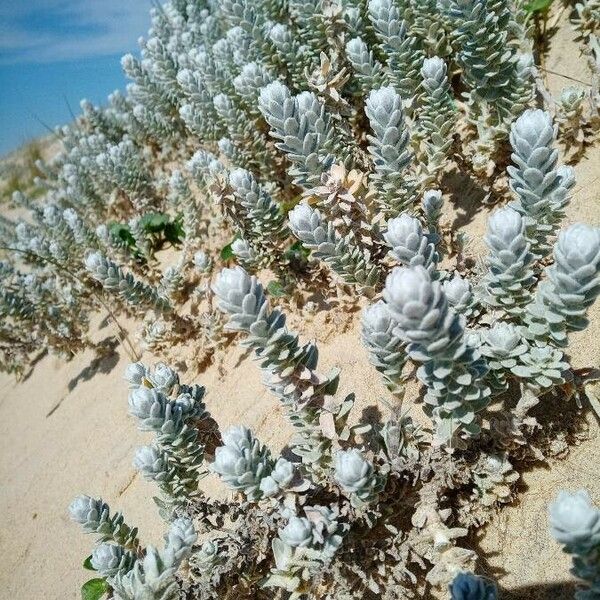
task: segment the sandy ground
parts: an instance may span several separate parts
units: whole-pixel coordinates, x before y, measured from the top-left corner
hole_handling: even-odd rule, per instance
[[[0,599],[79,599],[79,587],[90,574],[78,567],[91,550],[93,540],[83,535],[69,520],[66,509],[72,497],[81,492],[102,496],[114,509],[123,511],[129,523],[140,526],[142,542],[159,543],[164,528],[151,499],[156,488],[137,476],[131,464],[134,448],[146,441],[126,412],[126,386],[121,377],[129,359],[119,346],[102,360],[89,350],[66,363],[45,355],[25,381],[19,384],[6,375],[0,375],[0,421],[4,426],[0,442],[0,512],[4,519],[0,532]],[[546,506],[560,488],[588,488],[596,502],[600,502],[598,425],[590,414],[590,436],[564,460],[524,474],[520,502],[502,511],[475,543],[482,556],[482,569],[498,578],[506,598],[572,598],[573,584],[568,573],[569,560],[547,534]],[[231,346],[221,368],[214,366],[195,379],[207,387],[207,405],[222,427],[240,422],[251,427],[275,451],[286,443],[289,432],[276,400],[265,391],[257,365],[238,346]],[[342,371],[340,393],[355,391],[358,411],[377,404],[387,394],[359,341],[356,314],[345,333],[336,333],[336,324],[324,325],[324,313],[303,328],[303,335],[319,341],[322,372],[337,365]],[[576,167],[578,183],[567,217],[568,224],[580,220],[600,226],[600,205],[597,192],[600,150],[591,151]],[[561,27],[545,66],[555,73],[576,74],[583,80],[587,78],[568,27]],[[592,325],[585,333],[573,336],[572,361],[575,367],[600,365],[600,306],[596,305],[591,312]],[[474,252],[482,248],[481,240],[489,210],[467,196],[446,216],[471,234]],[[547,78],[553,94],[572,81],[550,73]],[[115,334],[111,324],[97,330],[98,341]]]

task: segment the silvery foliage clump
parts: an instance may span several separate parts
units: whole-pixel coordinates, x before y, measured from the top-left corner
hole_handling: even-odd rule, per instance
[[[393,417],[373,425],[347,420],[354,396],[335,402],[338,374],[319,375],[317,347],[287,330],[284,313],[268,304],[263,286],[240,268],[223,271],[215,282],[215,296],[230,325],[255,352],[269,388],[280,400],[296,434],[284,459],[274,455],[243,427],[220,436],[205,412],[202,388],[182,385],[170,367],[130,367],[130,411],[155,440],[135,453],[135,467],[160,487],[162,515],[174,522],[164,549],[140,548],[131,529],[94,498],[77,502],[77,519],[113,546],[96,552],[117,598],[171,598],[180,595],[174,574],[196,540],[190,523],[178,521],[189,513],[211,541],[191,550],[186,594],[199,597],[225,597],[254,593],[257,580],[300,594],[348,597],[404,592],[406,587],[448,586],[457,572],[474,569],[474,553],[457,544],[473,524],[471,512],[486,515],[513,493],[513,446],[539,428],[513,411],[502,393],[510,386],[536,398],[563,385],[582,387],[562,354],[570,331],[585,327],[586,312],[598,293],[597,229],[579,226],[561,233],[552,256],[553,239],[574,182],[573,171],[556,162],[553,125],[546,114],[526,112],[513,127],[514,169],[509,172],[515,218],[504,213],[490,226],[489,255],[482,278],[467,277],[462,267],[438,271],[442,249],[452,250],[452,235],[441,226],[442,192],[447,195],[446,171],[458,166],[467,177],[493,164],[487,185],[498,178],[511,123],[532,103],[532,37],[521,20],[521,7],[511,3],[462,0],[350,1],[332,7],[320,1],[227,0],[204,3],[175,0],[153,9],[150,35],[140,41],[140,57],[124,56],[122,65],[130,82],[125,93],[113,93],[104,109],[85,103],[78,121],[57,131],[64,149],[46,168],[41,199],[19,199],[30,216],[13,228],[2,220],[0,231],[7,244],[28,253],[17,274],[3,275],[2,314],[26,324],[43,313],[48,340],[97,308],[88,298],[98,291],[95,276],[144,312],[151,307],[177,313],[180,297],[165,305],[156,288],[161,276],[154,268],[139,220],[152,209],[183,220],[185,267],[200,241],[214,258],[235,233],[234,259],[257,269],[257,247],[269,244],[270,266],[290,265],[283,256],[297,236],[308,251],[373,302],[364,312],[361,332],[373,363],[394,396]],[[400,403],[412,363],[417,362],[435,432],[434,442],[402,414]],[[146,342],[157,351],[166,351],[173,335],[167,317],[146,321]],[[234,493],[223,502],[204,496],[198,486],[207,464]],[[330,292],[323,274],[300,269],[289,276],[291,290]],[[356,193],[363,223],[341,219],[339,203]],[[465,575],[452,593],[485,597],[488,587]],[[485,490],[490,508],[470,498],[457,507],[457,490]],[[457,98],[445,64],[468,90],[466,99]],[[588,2],[578,25],[591,40]],[[334,169],[349,173],[340,184],[346,198],[336,195]],[[475,438],[481,426],[494,451],[483,451]],[[116,234],[112,221],[131,223],[130,236]],[[84,280],[67,290],[65,268]],[[498,419],[512,420],[512,432],[493,428]],[[210,261],[200,256],[196,267],[208,275]],[[486,410],[492,394],[502,410]],[[476,457],[477,470],[467,468],[466,457]],[[17,342],[28,335],[27,325],[18,329]],[[69,323],[59,319],[68,306]],[[438,182],[442,189],[422,191]]]
[[[520,89],[519,72],[517,68],[517,57],[515,49],[507,43],[511,36],[511,22],[515,18],[507,3],[491,5],[483,0],[451,0],[448,4],[449,15],[458,29],[458,34],[462,43],[457,57],[462,68],[462,76],[469,89],[469,103],[475,119],[489,111],[492,118],[490,124],[496,126],[512,121],[523,109],[523,102],[531,92]],[[534,84],[529,81],[529,89]]]
[[[490,454],[483,454],[480,460],[474,469],[474,481],[475,485],[474,496],[478,498],[483,506],[496,506],[502,503],[509,502],[513,497],[512,483],[513,484],[520,479],[519,473],[514,470],[512,465],[508,458],[506,453],[494,453]]]
[[[365,103],[365,112],[368,118],[372,132],[368,137],[370,144],[369,149],[374,165],[374,178],[377,191],[377,199],[383,213],[391,216],[405,209],[413,200],[414,187],[410,181],[408,168],[411,163],[412,159],[409,143],[409,133],[405,123],[401,96],[390,86],[372,90]]]
[[[515,166],[508,166],[509,182],[516,199],[512,206],[525,218],[526,236],[531,245],[531,251],[538,258],[545,258],[551,250],[549,239],[564,216],[564,208],[569,200],[569,194],[574,185],[574,176],[571,167],[557,166],[558,152],[554,147],[556,132],[551,116],[547,112],[538,109],[525,111],[514,123],[511,129],[510,140],[513,151],[511,157]]]
[[[454,142],[453,134],[458,116],[454,99],[450,91],[450,87],[447,75],[447,66],[442,58],[435,56],[424,60],[420,71],[422,79],[421,111],[419,115],[419,123],[424,135],[424,143],[427,156],[427,175],[435,179],[448,163],[448,156]]]
[[[348,530],[348,525],[339,521],[337,511],[327,507],[315,505],[316,506],[305,506],[303,510],[305,516],[290,515],[287,524],[278,531],[278,536],[273,540],[272,545],[275,567],[264,585],[271,587],[279,587],[293,593],[293,597],[301,597],[298,592],[303,580],[309,580],[331,561],[341,545],[345,534]]]
[[[185,176],[183,171],[179,170],[174,170],[169,181],[169,195],[171,203],[179,209],[183,214],[183,225],[185,233],[185,238],[188,242],[198,237],[200,233],[202,209],[191,189],[188,181]]]
[[[134,465],[144,478],[156,482],[166,498],[160,500],[160,505],[166,512],[185,503],[198,493],[199,480],[207,473],[203,470],[204,460],[204,444],[202,439],[203,423],[210,417],[203,402],[204,388],[197,385],[191,386],[180,384],[178,375],[164,363],[157,363],[152,370],[141,363],[133,363],[127,368],[125,377],[129,384],[129,413],[137,419],[139,430],[154,432],[155,438],[151,445],[137,448],[134,459]]]
[[[124,273],[121,267],[98,251],[88,254],[85,260],[85,266],[90,275],[108,291],[117,295],[128,305],[135,309],[142,310],[152,308],[162,312],[168,312],[171,308],[169,301],[160,295],[157,290],[142,282],[135,279],[131,273]]]
[[[423,230],[420,220],[403,212],[399,217],[387,221],[387,230],[384,236],[385,240],[390,248],[390,255],[402,265],[407,266],[422,266],[431,273],[435,273],[439,255],[436,248],[436,238]]]
[[[342,237],[336,230],[332,222],[326,222],[318,209],[313,208],[308,204],[300,203],[288,215],[290,228],[294,234],[308,249],[312,250],[312,255],[326,262],[331,268],[344,282],[356,285],[359,290],[369,294],[379,284],[381,276],[381,268],[372,261],[369,251],[359,247],[352,232]]]
[[[100,542],[110,541],[123,547],[136,550],[138,545],[137,534],[137,529],[129,527],[125,522],[123,516],[119,513],[111,515],[109,506],[100,499],[94,498],[82,495],[75,498],[69,507],[70,519],[80,524],[85,532],[97,534]]]
[[[443,281],[443,290],[451,307],[458,313],[470,317],[476,309],[476,303],[471,284],[468,280],[456,274],[450,279]]]
[[[409,107],[415,102],[415,93],[419,84],[419,69],[423,59],[420,40],[409,32],[400,9],[392,0],[369,0],[368,5],[368,17],[377,39],[377,47],[386,59],[386,75],[389,81],[400,94]]]
[[[374,53],[360,37],[355,37],[347,42],[345,48],[346,54],[361,88],[363,92],[367,92],[378,87],[385,82],[386,76],[383,70],[383,66],[378,60],[374,58]]]
[[[573,557],[572,573],[586,586],[575,593],[576,600],[591,600],[600,594],[600,510],[593,502],[588,492],[582,489],[576,492],[560,491],[557,497],[549,507],[550,532],[557,542],[563,545],[564,551]]]
[[[437,189],[432,189],[424,192],[422,202],[421,204],[428,231],[431,236],[438,234],[440,226],[439,222],[444,204],[444,202],[441,191]]]
[[[480,431],[476,415],[488,404],[491,391],[484,381],[488,367],[477,350],[465,341],[464,321],[450,306],[440,282],[432,280],[431,274],[422,265],[396,268],[387,277],[383,297],[396,324],[397,335],[407,343],[407,355],[421,365],[416,375],[427,387],[425,401],[436,426],[436,433],[441,443],[451,443],[460,431],[470,435],[477,435]]]
[[[150,545],[146,547],[144,556],[136,561],[131,570],[127,572],[119,571],[113,578],[108,578],[108,582],[114,590],[116,598],[120,600],[136,600],[140,598],[153,598],[169,600],[180,598],[180,587],[174,576],[183,561],[187,560],[197,539],[197,535],[192,520],[181,516],[173,521],[164,537],[165,543],[163,549],[158,549]]]
[[[559,135],[566,147],[566,149],[576,153],[581,151],[586,141],[586,131],[585,106],[584,102],[586,97],[586,93],[584,89],[576,86],[568,86],[563,89],[558,99],[557,112],[556,117],[558,124],[558,129]]]
[[[210,256],[206,252],[202,250],[198,250],[193,257],[193,263],[195,268],[201,273],[205,273],[209,271],[212,267],[212,261]]]
[[[405,379],[403,375],[403,371],[407,360],[406,349],[406,343],[394,332],[396,322],[386,304],[382,299],[363,310],[361,321],[361,328],[362,340],[369,353],[370,361],[381,374],[388,389],[396,396],[402,397]]]
[[[197,537],[192,521],[188,518],[180,517],[172,521],[165,537],[165,547],[159,550],[152,546],[142,548],[135,537],[137,530],[130,530],[123,522],[122,516],[118,513],[111,519],[109,508],[102,500],[96,500],[87,496],[79,496],[72,503],[69,510],[73,520],[82,525],[85,532],[98,534],[98,542],[91,555],[91,565],[113,590],[114,597],[119,600],[136,600],[143,598],[166,600],[175,600],[180,597],[180,588],[174,576],[182,562],[188,558]]]
[[[270,128],[271,135],[277,140],[276,145],[289,159],[293,166],[290,172],[297,184],[308,189],[318,183],[321,173],[333,162],[333,131],[330,124],[330,118],[324,106],[313,92],[303,92],[295,97],[283,83],[276,81],[261,89],[259,101],[259,107]]]
[[[489,249],[489,253],[486,258],[487,270],[482,283],[482,299],[492,306],[497,307],[512,315],[518,316],[522,314],[527,304],[531,303],[532,289],[536,282],[534,271],[535,258],[531,250],[531,245],[526,236],[526,221],[522,215],[511,207],[505,207],[494,212],[488,220],[487,232],[484,239]]]
[[[136,558],[132,552],[124,549],[120,546],[113,544],[103,543],[96,546],[91,556],[91,564],[98,573],[104,577],[111,577],[122,571],[128,572],[132,568]]]
[[[228,487],[243,492],[249,500],[254,501],[276,495],[290,486],[295,475],[295,466],[284,458],[279,458],[276,462],[271,458],[269,450],[262,445],[246,427],[232,427],[223,433],[223,446],[218,447],[215,452],[215,460],[211,467],[214,472],[218,474]]]
[[[147,287],[155,288],[159,282],[149,235],[141,219],[151,210],[180,218],[185,237],[182,254],[186,265],[200,241],[212,244],[218,227],[232,228],[253,252],[237,247],[239,260],[249,268],[275,265],[279,279],[287,281],[308,276],[307,261],[291,261],[288,251],[292,243],[284,215],[302,193],[310,198],[334,164],[360,173],[371,209],[365,217],[366,230],[375,231],[381,221],[417,208],[420,198],[414,191],[432,184],[448,154],[455,127],[454,97],[444,68],[471,49],[471,56],[489,58],[494,70],[513,63],[516,75],[505,88],[495,87],[502,101],[524,107],[518,82],[526,81],[527,60],[514,51],[494,52],[501,38],[509,49],[529,43],[518,22],[518,14],[505,4],[455,21],[447,5],[411,0],[401,7],[390,0],[372,0],[361,7],[352,1],[330,10],[319,1],[284,4],[239,0],[198,6],[176,0],[151,11],[151,30],[140,42],[140,56],[124,55],[121,65],[129,81],[126,91],[111,93],[104,108],[82,101],[82,114],[73,124],[56,130],[63,147],[54,161],[39,165],[42,203],[17,195],[32,218],[20,223],[19,245],[54,261],[52,268],[26,257],[27,266],[60,278],[60,265],[79,275],[84,257],[96,251]],[[346,255],[340,267],[346,280],[357,280],[360,291],[383,284],[377,234],[371,256],[356,251],[362,240],[345,240],[336,253]],[[348,234],[337,227],[334,204],[315,199],[324,223],[332,223],[342,239]],[[218,215],[213,200],[224,194],[234,199],[241,213]],[[123,281],[123,288],[134,288],[128,302],[153,295],[134,283]],[[97,290],[89,278],[74,301],[79,302]],[[467,57],[461,63],[465,79],[471,82],[472,66]],[[174,313],[185,302],[185,295],[171,295]],[[503,79],[491,75],[479,92]],[[468,44],[452,38],[457,25]],[[45,213],[44,206],[53,205],[58,216]],[[2,231],[14,242],[14,233],[6,226]],[[257,252],[271,241],[274,251]],[[490,23],[482,17],[491,11]]]
[[[534,298],[527,308],[524,318],[527,329],[527,337],[561,347],[567,346],[568,341],[567,336],[569,332],[584,330],[588,323],[586,315],[588,310],[600,293],[600,228],[581,224],[575,224],[560,232],[553,253],[554,263],[545,269],[545,279],[539,284]]]
[[[378,493],[384,486],[385,480],[375,472],[374,468],[371,462],[367,460],[359,450],[355,448],[343,451],[338,451],[335,457],[333,478],[340,487],[343,493],[349,497],[353,506],[360,507],[366,503],[371,502],[376,498]]]
[[[151,369],[140,363],[132,363],[126,368],[125,379],[129,386],[129,410],[137,418],[140,429],[155,432],[153,446],[138,449],[134,463],[144,476],[156,482],[165,497],[158,501],[162,515],[171,523],[162,551],[150,546],[142,549],[137,538],[137,530],[128,527],[119,513],[113,516],[103,500],[82,496],[75,499],[70,508],[72,518],[83,526],[84,531],[97,534],[99,543],[92,555],[92,565],[114,590],[115,597],[130,600],[141,598],[176,598],[182,591],[174,577],[182,561],[189,559],[188,569],[216,594],[222,582],[220,574],[237,568],[231,548],[247,535],[262,536],[247,539],[253,544],[272,544],[273,554],[249,559],[261,562],[266,586],[282,588],[298,598],[314,579],[324,575],[339,551],[350,527],[347,511],[354,507],[357,516],[369,512],[386,486],[386,476],[358,447],[338,451],[326,471],[326,477],[319,480],[310,464],[293,463],[282,457],[275,459],[247,428],[239,426],[226,430],[219,439],[210,468],[236,495],[226,504],[233,518],[230,533],[224,537],[217,523],[224,517],[218,502],[207,501],[197,488],[207,431],[201,424],[208,417],[201,401],[201,389],[181,384],[177,373],[161,362]],[[193,521],[183,514],[196,510],[206,511],[202,526],[218,536],[193,549],[197,536]],[[331,505],[309,503],[311,498],[328,498]],[[265,523],[259,524],[249,512],[252,507]],[[335,489],[343,492],[338,502],[331,502]],[[322,451],[331,454],[331,450],[323,447]]]
[[[185,285],[185,264],[181,259],[178,263],[171,265],[165,268],[158,286],[157,291],[161,299],[165,299],[172,305],[176,303],[178,299],[182,296]]]
[[[319,420],[325,411],[324,404],[326,397],[337,389],[337,373],[324,377],[315,372],[318,356],[316,345],[310,343],[300,345],[297,334],[287,331],[285,315],[279,309],[271,309],[262,286],[256,277],[248,275],[240,266],[233,269],[224,269],[219,275],[213,287],[220,309],[230,316],[225,328],[245,333],[247,337],[243,344],[254,350],[265,375],[265,384],[280,399],[297,434],[291,445],[292,451],[300,457],[309,469],[318,470],[325,466],[329,458],[326,451],[332,441],[325,437],[320,429]]]
[[[289,231],[285,223],[285,217],[278,202],[274,199],[267,187],[259,183],[250,171],[240,168],[230,170],[227,182],[228,186],[229,198],[222,201],[227,204],[224,208],[240,236],[232,244],[232,249],[235,255],[241,260],[242,264],[251,265],[257,262],[268,264],[275,263],[282,252],[281,247],[283,241],[289,237]]]

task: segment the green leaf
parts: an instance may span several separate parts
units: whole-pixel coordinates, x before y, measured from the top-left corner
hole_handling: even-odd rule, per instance
[[[152,213],[147,213],[140,218],[140,224],[145,231],[149,233],[158,233],[163,230],[165,226],[169,221],[169,217],[165,213],[151,212]]]
[[[224,261],[228,261],[234,257],[234,254],[232,249],[232,245],[231,243],[222,248],[222,249],[220,253],[220,258]]]
[[[127,247],[135,247],[135,240],[128,226],[124,224],[115,222],[110,222],[108,225],[109,233],[114,237],[119,239],[125,243]]]
[[[91,561],[92,555],[90,555],[84,560],[83,565],[84,569],[92,571],[96,571],[96,569],[92,566]]]
[[[296,241],[286,252],[286,254],[298,254],[306,258],[310,255],[310,250],[303,245],[301,241]]]
[[[165,239],[173,245],[177,245],[181,244],[182,240],[185,236],[183,229],[180,223],[176,222],[170,222],[165,225],[164,229],[164,233]]]
[[[529,13],[543,12],[549,9],[553,1],[554,0],[533,0],[524,7],[525,11]]]
[[[269,294],[275,297],[282,297],[288,295],[281,282],[277,281],[271,281],[267,286],[267,290]]]
[[[82,587],[81,590],[81,594],[82,600],[99,600],[103,596],[109,591],[109,587],[105,579],[99,578],[88,580]]]

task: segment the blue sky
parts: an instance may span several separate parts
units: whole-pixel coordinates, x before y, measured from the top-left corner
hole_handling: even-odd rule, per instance
[[[80,113],[79,100],[86,98],[97,104],[104,103],[108,94],[117,88],[123,88],[126,82],[120,68],[120,58],[124,53],[136,50],[138,38],[148,32],[150,0],[0,0],[0,155],[10,151],[29,139],[48,132],[44,124],[51,127],[71,121],[70,107],[76,115]]]

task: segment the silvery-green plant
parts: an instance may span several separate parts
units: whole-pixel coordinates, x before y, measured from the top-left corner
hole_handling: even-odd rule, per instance
[[[420,97],[419,123],[423,133],[427,160],[426,169],[426,175],[430,178],[436,179],[448,162],[448,156],[454,142],[453,134],[458,116],[457,109],[451,92],[447,75],[447,67],[443,59],[436,56],[424,60],[421,70],[422,81],[421,86],[423,90]]]
[[[301,457],[306,469],[319,473],[330,461],[329,447],[332,441],[325,437],[318,421],[324,413],[324,403],[326,396],[334,393],[337,388],[338,378],[335,372],[325,378],[316,372],[318,356],[316,345],[310,343],[300,345],[297,335],[287,330],[285,315],[278,309],[271,310],[262,286],[256,278],[247,274],[241,267],[221,271],[213,287],[220,309],[229,315],[227,329],[246,333],[247,337],[243,344],[254,350],[265,375],[266,386],[283,402],[288,418],[296,430],[297,435],[291,446],[294,453]]]
[[[159,362],[152,370],[139,362],[127,368],[126,377],[130,385],[128,402],[130,414],[136,418],[141,431],[152,431],[156,435],[152,445],[139,448],[135,454],[134,465],[146,479],[156,481],[165,497],[159,504],[167,514],[175,507],[183,505],[197,494],[199,481],[206,474],[202,469],[204,461],[204,444],[201,436],[202,422],[207,420],[209,415],[203,402],[204,387],[180,385],[178,375],[169,367]]]
[[[511,116],[512,100],[507,96],[515,82],[515,52],[507,42],[509,31],[507,26],[511,18],[510,10],[508,4],[503,2],[492,5],[483,0],[452,0],[448,3],[450,15],[458,28],[458,34],[461,44],[458,57],[463,73],[463,77],[470,90],[469,100],[476,112],[482,114],[484,110],[481,105],[486,105],[494,110],[496,126]]]
[[[577,2],[575,6],[575,11],[571,19],[572,23],[581,36],[588,37],[595,33],[598,27],[598,15],[597,17],[598,5],[597,0],[582,0],[581,2]]]
[[[550,237],[563,217],[563,209],[569,199],[567,193],[574,183],[572,173],[568,170],[557,168],[558,153],[554,146],[556,131],[549,114],[539,109],[525,111],[514,123],[510,133],[510,140],[513,151],[512,158],[514,165],[507,168],[510,179],[510,186],[517,200],[512,205],[526,220],[526,234],[531,244],[531,250],[537,258],[545,258],[551,251]]]
[[[259,184],[254,176],[245,169],[237,168],[229,172],[229,184],[234,196],[236,206],[235,213],[243,235],[264,246],[272,246],[289,235],[285,222],[285,217],[280,207],[265,187]]]
[[[496,506],[502,503],[509,502],[513,496],[513,491],[511,487],[519,478],[519,474],[514,469],[506,453],[496,453],[492,454],[483,454],[479,462],[474,468],[474,476],[475,490],[474,492],[484,506]]]
[[[482,332],[482,338],[479,350],[487,359],[488,366],[490,370],[489,377],[490,385],[495,392],[503,391],[508,388],[507,376],[511,374],[517,375],[514,370],[518,367],[523,368],[522,359],[523,355],[530,351],[529,345],[522,335],[520,330],[513,324],[505,322],[499,322]]]
[[[373,261],[369,251],[359,247],[352,232],[342,237],[336,231],[332,222],[327,222],[319,210],[313,208],[307,204],[301,202],[288,215],[290,228],[295,236],[310,250],[315,258],[322,259],[344,282],[356,285],[359,290],[367,294],[372,294],[374,289],[378,286],[381,278],[381,268]]]
[[[387,222],[387,230],[383,237],[391,249],[390,253],[402,266],[423,266],[434,276],[439,258],[435,244],[428,234],[424,232],[419,219],[403,212],[399,217],[391,219]]]
[[[303,92],[297,96],[293,96],[288,87],[276,80],[260,90],[259,107],[270,128],[271,135],[277,140],[276,147],[287,156],[292,165],[290,171],[295,183],[308,190],[319,182],[322,172],[326,171],[333,161],[332,151],[333,137],[329,116],[323,104],[313,92]]]
[[[544,269],[545,279],[539,284],[534,299],[527,305],[524,317],[527,328],[527,336],[542,344],[547,343],[562,347],[566,346],[568,332],[584,330],[588,323],[586,315],[588,310],[600,293],[600,228],[582,224],[575,224],[560,232],[554,248],[554,264]]]
[[[358,82],[363,93],[379,88],[385,81],[386,77],[383,71],[383,65],[374,58],[373,52],[359,36],[348,41],[345,48],[347,58],[352,66]]]
[[[324,506],[305,506],[304,511],[305,517],[291,515],[285,527],[281,528],[272,543],[275,567],[264,585],[280,587],[291,593],[293,598],[301,597],[302,583],[310,580],[328,565],[342,544],[344,536],[348,529],[348,525],[340,521],[336,511]]]
[[[549,507],[550,531],[554,538],[564,546],[564,551],[573,556],[573,562],[572,573],[585,584],[585,588],[577,591],[575,595],[576,600],[594,599],[600,592],[600,511],[593,503],[589,494],[585,489],[574,492],[560,491],[557,497]]]
[[[126,573],[132,568],[136,558],[134,554],[130,551],[126,550],[121,546],[107,543],[103,543],[96,546],[91,556],[91,566],[103,577],[111,577],[116,575],[121,572]]]
[[[128,223],[129,229],[135,241],[136,248],[146,261],[151,261],[153,254],[151,242],[145,230],[141,221],[141,217],[136,216],[131,218]]]
[[[123,190],[137,206],[143,207],[152,202],[156,195],[152,180],[152,176],[149,171],[144,158],[132,140],[125,139],[117,144],[108,146],[106,151],[96,156],[96,164],[101,174],[112,184]]]
[[[520,356],[520,364],[513,368],[512,372],[524,380],[524,386],[534,392],[534,394],[539,395],[554,386],[564,383],[564,373],[569,369],[569,363],[565,360],[563,352],[550,346],[544,346],[540,347],[534,346],[528,351]]]
[[[390,86],[371,91],[366,101],[365,110],[373,133],[367,137],[370,143],[369,150],[373,160],[375,173],[374,178],[377,191],[377,201],[384,215],[390,217],[394,217],[414,203],[414,185],[410,179],[409,168],[413,159],[409,146],[410,139],[408,130],[405,123],[401,96]]]
[[[425,219],[430,235],[438,234],[439,226],[439,222],[444,204],[441,190],[428,190],[424,192],[422,202],[422,208]]]
[[[485,384],[486,365],[476,349],[468,345],[465,340],[464,321],[451,309],[441,284],[433,280],[428,271],[421,266],[395,268],[387,278],[384,291],[384,298],[391,313],[397,324],[397,334],[407,342],[407,353],[410,358],[421,364],[416,375],[427,387],[425,400],[436,426],[436,436],[441,443],[452,444],[459,434],[477,435],[480,429],[475,415],[489,403],[490,388]]]
[[[252,118],[242,107],[236,99],[224,93],[220,93],[213,97],[213,103],[217,114],[223,123],[228,136],[235,148],[238,159],[235,164],[249,168],[270,172],[274,167],[274,160],[272,148],[268,146],[266,136],[261,130],[256,117]]]
[[[219,554],[219,548],[218,543],[208,540],[203,543],[201,547],[193,556],[194,565],[197,566],[201,573],[210,573],[217,564],[223,559]]]
[[[281,23],[275,23],[270,28],[268,32],[269,40],[273,47],[275,62],[281,64],[289,77],[297,87],[305,80],[305,69],[310,61],[306,59],[305,48],[301,41],[296,38],[292,29],[285,24]]]
[[[170,305],[174,305],[177,301],[182,296],[185,284],[185,264],[180,260],[177,264],[171,265],[166,268],[163,273],[157,289],[157,292],[161,298],[166,300]]]
[[[84,532],[97,534],[100,542],[111,541],[127,549],[137,550],[139,543],[137,537],[137,528],[132,528],[126,524],[121,513],[111,515],[109,506],[101,500],[84,495],[80,495],[73,500],[69,507],[69,511],[71,519],[82,526]]]
[[[349,450],[339,451],[335,454],[333,477],[343,493],[349,497],[353,506],[362,507],[376,500],[378,492],[384,487],[385,478],[376,472],[372,463],[364,457],[360,450],[354,448]]]
[[[206,252],[202,250],[198,250],[195,254],[194,252],[193,261],[194,267],[201,273],[205,273],[210,271],[212,267],[212,261],[210,257]]]
[[[291,482],[294,477],[294,469],[291,463],[281,457],[276,463],[271,457],[269,450],[257,440],[246,427],[232,427],[222,434],[224,445],[215,450],[215,460],[211,467],[231,489],[243,492],[248,499],[253,501],[272,496],[285,489]]]
[[[169,181],[169,191],[171,202],[183,215],[183,226],[186,243],[191,243],[200,233],[201,218],[202,214],[200,205],[197,201],[183,172],[179,170],[174,170]]]
[[[413,103],[419,83],[419,70],[424,56],[419,46],[419,40],[408,31],[399,6],[391,0],[368,0],[368,15],[378,41],[380,50],[386,59],[387,72],[390,82],[398,91],[409,108]]]
[[[576,154],[582,150],[585,142],[585,130],[586,122],[584,114],[584,101],[586,97],[585,90],[579,87],[573,86],[568,86],[562,90],[557,103],[557,111],[556,118],[558,125],[558,133],[566,147],[570,151]]]
[[[246,269],[253,270],[257,265],[259,261],[259,256],[255,248],[248,243],[249,242],[242,238],[236,238],[231,244],[231,249],[236,258],[237,262]]]
[[[489,249],[489,253],[486,258],[487,270],[482,281],[481,292],[481,297],[483,301],[506,312],[510,315],[518,316],[522,315],[526,305],[531,301],[535,278],[533,269],[535,258],[531,251],[531,245],[526,236],[526,220],[520,213],[509,206],[495,211],[488,220],[488,229],[484,239]]]
[[[447,298],[449,304],[457,314],[462,314],[468,317],[472,315],[475,309],[475,300],[471,285],[469,281],[459,275],[455,275],[450,279],[443,281],[443,290]]]
[[[144,310],[152,308],[162,312],[169,312],[171,307],[168,301],[159,295],[156,289],[135,279],[131,273],[123,273],[122,268],[102,254],[100,251],[89,253],[85,260],[85,267],[93,278],[101,284],[104,289],[117,295],[134,309]]]
[[[189,557],[193,545],[198,538],[191,521],[186,518],[177,518],[171,525],[169,530],[165,536],[165,544],[163,549],[159,550],[152,546],[147,546],[143,557],[136,561],[132,569],[126,572],[120,571],[113,577],[107,579],[114,591],[117,600],[136,600],[140,598],[147,598],[151,600],[175,600],[180,597],[180,588],[175,578],[175,574],[182,562]]]
[[[369,353],[370,361],[381,374],[388,389],[397,397],[402,398],[404,391],[405,378],[402,373],[407,360],[406,349],[406,343],[394,333],[396,323],[385,302],[380,300],[364,309],[361,319],[361,330],[362,340]]]
[[[250,110],[258,111],[258,104],[257,104],[261,89],[274,81],[274,75],[262,64],[254,62],[249,62],[244,65],[238,75],[234,78],[233,83],[235,90],[243,99]]]

